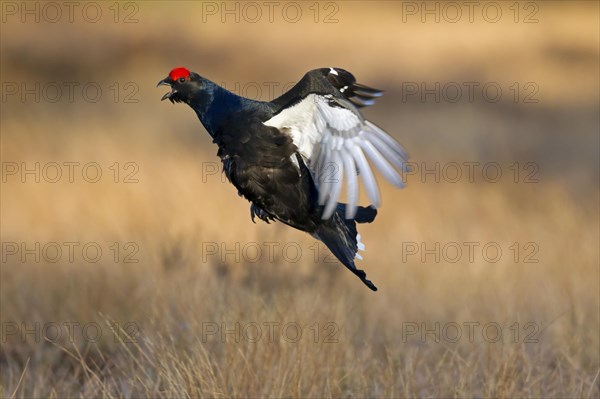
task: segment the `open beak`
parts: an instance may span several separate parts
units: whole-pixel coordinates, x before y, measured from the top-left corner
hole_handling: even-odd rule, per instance
[[[176,90],[172,88],[172,83],[171,83],[169,78],[166,78],[158,82],[157,87],[160,86],[164,85],[169,86],[171,87],[171,91],[162,96],[161,101],[165,100],[166,99],[170,99],[172,95],[173,95],[178,92]]]

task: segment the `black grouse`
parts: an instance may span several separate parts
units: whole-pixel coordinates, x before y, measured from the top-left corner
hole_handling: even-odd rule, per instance
[[[192,108],[216,144],[227,178],[251,204],[250,210],[252,221],[257,217],[263,221],[278,220],[290,226],[308,233],[325,244],[337,258],[372,290],[377,290],[364,271],[357,268],[353,259],[363,259],[357,252],[365,249],[357,232],[356,223],[370,223],[375,219],[380,201],[379,188],[368,161],[372,162],[386,179],[399,188],[405,185],[398,171],[406,171],[407,154],[401,146],[381,129],[363,117],[357,108],[371,105],[382,95],[381,91],[359,84],[351,73],[339,68],[320,68],[308,72],[292,89],[270,102],[256,101],[236,95],[205,78],[182,67],[174,68],[158,85],[168,85],[172,89],[161,98],[175,102],[184,102]],[[372,203],[370,207],[359,206],[358,175],[360,175],[367,194]],[[337,203],[344,185],[348,203]]]

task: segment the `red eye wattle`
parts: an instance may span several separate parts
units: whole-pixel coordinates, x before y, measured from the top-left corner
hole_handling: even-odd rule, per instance
[[[189,70],[183,67],[176,67],[178,68],[174,68],[169,74],[169,77],[174,81],[176,81],[181,78],[188,78],[190,74]]]

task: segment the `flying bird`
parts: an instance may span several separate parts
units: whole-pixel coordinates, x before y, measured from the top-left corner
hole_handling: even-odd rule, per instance
[[[225,175],[243,197],[250,201],[250,211],[252,222],[256,217],[268,223],[276,220],[308,233],[325,244],[341,263],[357,276],[374,292],[378,289],[355,264],[355,259],[363,259],[358,252],[365,250],[355,224],[373,222],[381,202],[379,188],[370,165],[369,160],[390,183],[399,188],[405,185],[400,175],[407,170],[407,154],[402,146],[381,129],[363,117],[358,108],[371,105],[383,92],[358,83],[352,74],[340,68],[321,68],[310,71],[290,90],[270,102],[252,100],[236,95],[211,81],[183,67],[176,67],[158,84],[172,87],[161,99],[186,103],[192,108],[218,147],[217,155],[221,158]],[[359,206],[359,177],[372,204],[367,207]],[[346,203],[338,202],[345,187]]]

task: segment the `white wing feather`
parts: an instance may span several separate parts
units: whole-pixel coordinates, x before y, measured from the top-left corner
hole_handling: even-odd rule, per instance
[[[404,183],[397,170],[407,171],[406,163],[408,156],[403,147],[376,125],[364,119],[352,104],[338,104],[333,97],[310,94],[297,104],[282,111],[264,124],[289,133],[312,174],[319,193],[319,204],[324,206],[322,219],[329,219],[336,210],[343,183],[343,177],[346,177],[347,204],[345,218],[350,219],[355,216],[359,200],[357,173],[361,175],[367,196],[375,207],[379,207],[381,202],[379,188],[368,161],[371,161],[388,181],[398,188],[404,187]]]

